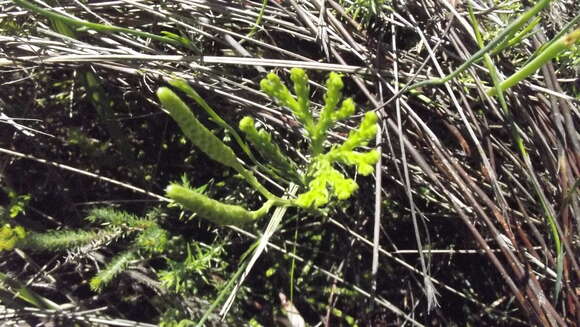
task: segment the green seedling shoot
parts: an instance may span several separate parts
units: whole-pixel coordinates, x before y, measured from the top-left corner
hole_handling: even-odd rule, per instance
[[[366,113],[359,127],[351,131],[344,143],[328,147],[327,142],[328,133],[338,121],[351,117],[355,112],[355,104],[351,98],[342,100],[342,89],[344,85],[340,74],[330,73],[326,85],[327,91],[324,97],[324,106],[317,116],[310,106],[309,79],[304,70],[295,68],[289,73],[295,90],[293,94],[275,73],[270,73],[260,84],[262,91],[271,96],[280,105],[288,108],[306,131],[305,137],[310,141],[308,163],[300,165],[295,162],[274,143],[270,134],[263,129],[258,129],[254,120],[250,117],[245,117],[240,121],[239,126],[249,143],[266,162],[269,168],[265,173],[274,173],[304,187],[303,191],[295,199],[287,200],[273,195],[256,179],[252,172],[243,166],[232,149],[213,134],[199,121],[184,102],[170,88],[162,87],[156,93],[162,105],[177,123],[187,138],[211,159],[235,170],[251,185],[267,199],[259,210],[251,211],[239,206],[222,203],[184,186],[174,183],[166,189],[166,195],[176,203],[196,213],[201,217],[220,225],[241,225],[255,221],[265,215],[272,206],[297,207],[307,209],[316,209],[324,206],[334,199],[347,200],[358,188],[358,184],[335,168],[336,164],[355,167],[360,175],[370,175],[374,170],[374,165],[380,158],[376,150],[361,152],[355,150],[366,145],[376,136],[378,116],[373,112]],[[176,85],[184,81],[173,81],[169,84]]]

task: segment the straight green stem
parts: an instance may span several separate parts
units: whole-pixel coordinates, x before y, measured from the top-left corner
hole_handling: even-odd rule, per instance
[[[579,28],[569,34],[561,37],[556,41],[552,43],[541,53],[531,61],[515,73],[500,84],[499,88],[503,91],[515,85],[522,80],[532,74],[548,61],[555,57],[564,50],[580,40],[580,28]],[[491,96],[498,94],[496,88],[492,88],[486,93]]]

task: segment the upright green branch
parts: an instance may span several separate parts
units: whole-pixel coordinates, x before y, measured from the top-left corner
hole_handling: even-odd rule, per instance
[[[351,117],[355,111],[354,101],[350,98],[344,99],[341,104],[343,83],[341,75],[336,73],[330,73],[326,85],[327,90],[324,96],[324,106],[316,119],[313,114],[313,110],[309,106],[309,95],[308,77],[303,69],[294,68],[290,72],[290,77],[294,84],[295,95],[290,92],[277,75],[270,73],[260,84],[263,91],[274,98],[280,105],[288,107],[299,122],[303,124],[311,143],[309,156],[310,161],[304,169],[306,173],[305,179],[308,184],[308,189],[298,196],[295,203],[301,207],[307,208],[311,207],[316,208],[326,205],[333,197],[342,200],[348,199],[358,188],[358,184],[333,167],[333,163],[341,163],[350,166],[355,166],[361,175],[367,175],[373,172],[373,166],[379,159],[379,154],[375,149],[365,153],[353,151],[358,147],[364,146],[373,139],[377,131],[377,115],[373,112],[368,112],[357,130],[350,133],[347,139],[342,145],[333,147],[329,152],[325,153],[325,143],[328,133],[338,121]]]

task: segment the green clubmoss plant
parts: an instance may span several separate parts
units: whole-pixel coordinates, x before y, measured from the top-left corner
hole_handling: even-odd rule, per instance
[[[247,210],[241,206],[225,204],[210,198],[189,188],[184,187],[178,184],[170,184],[166,190],[166,195],[173,200],[187,208],[194,209],[193,211],[208,220],[220,225],[239,225],[251,222],[263,216],[267,212],[270,207],[272,202],[267,202],[260,210],[254,211]]]
[[[93,230],[57,230],[38,233],[34,232],[28,233],[27,237],[22,240],[18,243],[18,247],[21,248],[41,251],[45,250],[56,251],[64,251],[84,246],[93,242],[100,243],[113,237],[116,233],[116,231],[106,228],[99,231]]]
[[[91,279],[89,283],[90,287],[93,291],[101,291],[105,285],[109,284],[115,277],[121,273],[126,269],[130,262],[130,261],[134,259],[135,255],[134,251],[129,250],[123,252],[120,254],[115,256],[109,264],[95,276]]]
[[[355,150],[368,144],[374,137],[377,132],[377,115],[373,112],[366,113],[361,125],[350,133],[343,144],[329,147],[327,140],[328,133],[338,121],[351,117],[355,111],[354,101],[350,98],[342,100],[342,90],[344,86],[341,74],[331,73],[326,83],[327,92],[324,96],[324,107],[317,115],[310,105],[310,92],[308,76],[304,70],[295,68],[290,72],[294,93],[290,91],[276,74],[270,73],[260,83],[262,91],[274,98],[280,105],[288,107],[306,131],[305,137],[310,141],[308,163],[301,165],[297,164],[272,141],[272,136],[264,130],[256,128],[254,120],[250,117],[244,117],[240,122],[239,127],[249,142],[272,169],[266,172],[274,172],[304,187],[303,191],[296,199],[286,200],[272,194],[256,179],[252,172],[242,165],[234,151],[206,128],[196,117],[185,103],[170,88],[162,87],[156,93],[162,105],[176,122],[188,139],[211,159],[236,170],[251,185],[265,197],[266,201],[261,208],[255,211],[250,211],[240,206],[226,204],[208,197],[189,188],[173,183],[167,187],[166,194],[170,199],[204,218],[217,224],[243,225],[263,217],[272,206],[290,206],[315,209],[327,205],[332,199],[347,200],[358,188],[358,184],[333,167],[337,164],[356,167],[357,172],[362,175],[368,175],[373,172],[375,163],[380,159],[377,150],[361,152]],[[214,118],[215,112],[206,108],[206,104],[197,99],[198,95],[183,87],[184,81],[175,80],[169,83],[184,91],[206,110],[218,124],[222,125],[224,120]],[[238,144],[246,144],[239,140]]]
[[[106,208],[98,208],[90,211],[86,218],[89,222],[102,225],[102,227],[89,230],[59,230],[37,233],[31,232],[17,241],[13,246],[25,249],[40,251],[70,251],[79,250],[83,253],[101,247],[121,238],[130,240],[130,245],[112,258],[110,262],[101,269],[88,283],[93,291],[100,291],[105,287],[117,276],[125,270],[131,261],[140,258],[151,258],[164,252],[167,248],[169,233],[156,222],[157,213],[154,209],[146,217],[138,217],[123,211]]]

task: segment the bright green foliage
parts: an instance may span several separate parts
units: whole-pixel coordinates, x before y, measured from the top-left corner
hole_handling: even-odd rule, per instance
[[[297,97],[298,106],[299,110],[293,111],[293,112],[302,124],[307,127],[307,130],[311,130],[313,126],[313,119],[309,109],[310,105],[309,97],[310,91],[309,82],[308,77],[305,71],[301,69],[292,69],[290,73],[290,77],[294,84],[294,90]],[[267,78],[276,78],[280,81],[277,75],[270,73]],[[262,90],[271,96],[276,97],[275,95],[268,93],[266,89],[262,86],[263,84],[261,82]]]
[[[269,73],[260,83],[261,88],[265,93],[278,100],[279,104],[290,108],[300,123],[302,123],[309,133],[312,131],[314,126],[313,119],[308,107],[309,99],[308,95],[309,89],[307,81],[309,81],[304,71],[293,69],[291,73],[292,78],[297,81],[295,87],[298,91],[300,98],[296,100],[285,85],[281,81],[277,75],[273,73]]]
[[[213,122],[228,131],[238,144],[253,161],[253,157],[247,145],[243,141],[235,129],[233,128],[216,113],[213,109],[185,80],[179,79],[174,79],[169,81],[169,84],[174,87],[186,94],[190,98],[194,100],[209,116]]]
[[[273,195],[260,184],[253,175],[240,164],[231,148],[225,145],[196,119],[187,106],[177,95],[167,88],[163,87],[156,91],[160,101],[190,140],[212,159],[237,170],[246,180],[266,197],[267,201],[258,211],[249,211],[242,207],[219,202],[189,188],[178,184],[170,184],[166,190],[167,196],[180,205],[195,212],[201,217],[220,225],[240,225],[252,222],[268,212],[270,206],[297,206],[305,208],[317,208],[325,205],[334,198],[341,200],[348,199],[358,188],[358,184],[333,167],[334,162],[350,166],[355,166],[360,175],[369,175],[374,171],[373,165],[380,159],[378,152],[372,150],[368,152],[356,152],[356,148],[366,145],[377,134],[377,115],[373,112],[367,113],[359,128],[351,132],[345,142],[325,153],[325,144],[328,133],[338,121],[351,117],[355,111],[355,102],[350,98],[342,100],[342,90],[344,86],[341,75],[337,73],[330,73],[326,85],[327,91],[324,97],[324,106],[316,118],[310,107],[310,92],[308,76],[304,70],[295,68],[290,71],[290,77],[294,84],[294,96],[275,73],[270,73],[260,83],[262,90],[276,100],[279,104],[290,108],[295,117],[304,127],[310,140],[310,162],[304,167],[299,167],[273,143],[271,135],[264,130],[258,130],[253,119],[247,116],[240,121],[239,127],[251,144],[269,164],[274,173],[300,185],[307,185],[308,189],[295,200],[283,200]],[[170,83],[190,96],[214,118],[221,125],[225,124],[209,106],[183,81],[178,80]],[[302,171],[306,172],[306,176],[301,176]]]
[[[341,115],[335,114],[337,106],[342,97],[342,89],[344,85],[342,81],[341,75],[331,72],[326,83],[327,91],[324,97],[325,104],[320,114],[317,122],[313,131],[311,131],[312,151],[312,155],[317,155],[323,152],[323,143],[325,140],[328,130],[332,128],[336,120],[335,118],[343,116],[341,113]],[[355,109],[353,105],[351,109]]]
[[[184,207],[197,213],[204,218],[218,224],[228,224],[239,225],[251,222],[265,214],[274,203],[284,202],[273,195],[259,183],[252,173],[241,165],[232,149],[226,145],[198,121],[185,103],[172,91],[166,87],[162,87],[157,92],[158,98],[191,142],[212,159],[225,165],[233,168],[238,172],[257,190],[269,200],[260,210],[251,212],[239,206],[223,204],[189,188],[176,184],[169,185],[166,190],[167,196]],[[183,81],[172,82],[194,99],[215,119],[225,124],[194,90],[183,85]]]
[[[380,158],[379,153],[375,150],[364,153],[354,151],[355,148],[364,146],[375,137],[378,128],[377,125],[378,116],[373,112],[367,112],[361,124],[358,129],[351,132],[346,140],[341,146],[334,148],[328,153],[324,155],[330,159],[328,160],[340,162],[350,166],[356,166],[358,173],[365,176],[371,174],[374,170],[374,165]]]
[[[166,88],[160,88],[157,93],[164,107],[170,111],[171,115],[177,122],[184,133],[190,140],[212,159],[222,163],[233,168],[242,175],[244,179],[269,200],[275,197],[265,188],[259,183],[252,173],[244,168],[237,160],[231,148],[222,142],[199,123],[187,106],[178,96]],[[234,129],[223,120],[195,90],[188,85],[186,81],[179,79],[175,79],[168,82],[174,87],[183,92],[205,110],[212,120],[230,133],[249,158],[261,168],[265,168],[256,161],[248,146]],[[267,169],[269,174],[273,172]]]
[[[354,101],[350,98],[346,99],[338,106],[342,97],[342,89],[344,85],[340,74],[330,73],[326,85],[327,91],[324,97],[324,106],[315,123],[309,108],[304,108],[304,104],[308,104],[308,78],[302,69],[294,68],[291,72],[291,78],[294,82],[294,89],[296,93],[296,98],[289,92],[287,87],[281,82],[279,77],[271,73],[261,83],[262,90],[276,99],[279,104],[289,107],[297,118],[304,126],[311,140],[311,162],[305,170],[307,172],[308,190],[297,198],[296,205],[307,208],[317,208],[326,204],[334,197],[340,200],[348,199],[357,189],[358,185],[354,180],[347,178],[332,166],[336,162],[355,167],[360,175],[370,175],[374,170],[374,165],[380,158],[379,154],[375,149],[368,152],[358,152],[353,150],[359,147],[366,146],[376,135],[378,128],[377,124],[378,118],[375,112],[367,112],[360,126],[349,134],[347,139],[342,145],[333,147],[329,152],[324,153],[324,144],[329,130],[334,126],[337,121],[351,117],[355,111]],[[245,120],[242,129],[250,130],[249,124],[254,121]]]
[[[253,221],[258,217],[259,213],[249,211],[240,206],[225,204],[210,198],[196,191],[177,184],[170,184],[166,190],[166,195],[174,201],[186,208],[195,212],[204,218],[217,224],[224,225],[242,225]]]
[[[337,121],[342,120],[348,118],[354,114],[355,112],[355,104],[352,98],[348,98],[343,101],[341,106],[339,110],[332,113],[332,119],[333,121]]]
[[[374,165],[380,158],[379,153],[375,150],[371,150],[371,151],[364,153],[353,151],[334,151],[327,156],[329,158],[338,162],[348,165],[353,165],[357,167],[357,172],[364,176],[371,174],[374,170]]]
[[[13,227],[9,224],[4,224],[0,229],[0,251],[7,250],[11,250],[14,248],[18,241],[23,239],[26,237],[26,233],[23,227],[19,226]]]
[[[90,280],[89,284],[90,288],[94,291],[100,291],[108,284],[119,274],[125,270],[131,260],[135,259],[135,253],[130,250],[122,253],[118,255],[114,258],[110,264],[109,264],[94,277]]]
[[[279,104],[290,108],[292,112],[300,123],[304,126],[311,141],[311,151],[313,156],[317,155],[323,152],[323,144],[326,139],[327,133],[334,125],[337,121],[345,119],[353,115],[355,110],[355,106],[354,101],[350,98],[345,99],[337,111],[337,107],[342,97],[342,89],[344,86],[341,75],[337,73],[331,72],[328,78],[326,85],[327,91],[324,97],[324,107],[320,113],[317,121],[315,123],[309,104],[309,91],[308,76],[304,70],[297,68],[293,68],[290,73],[291,78],[294,83],[295,96],[291,94],[287,87],[283,84],[278,76],[273,73],[269,73],[266,78],[262,80],[260,84],[262,91],[276,99]]]
[[[8,188],[7,187],[8,198],[11,200],[7,207],[0,206],[0,252],[6,250],[12,250],[20,241],[26,237],[26,230],[21,226],[13,226],[9,221],[21,214],[24,213],[30,199],[30,194],[20,195]]]
[[[245,135],[248,140],[264,159],[268,161],[279,175],[301,185],[302,181],[298,171],[298,165],[283,153],[277,144],[273,143],[271,135],[263,129],[257,130],[254,121],[251,117],[247,116],[240,121],[239,126],[240,130],[245,133]]]
[[[377,124],[378,118],[375,112],[370,111],[366,113],[364,118],[359,128],[350,133],[349,134],[347,139],[337,150],[344,151],[350,151],[358,147],[364,146],[371,140],[375,137],[378,128]]]
[[[346,178],[343,174],[333,168],[331,162],[326,157],[322,156],[314,160],[316,161],[312,165],[313,170],[312,179],[308,185],[310,190],[300,195],[297,199],[297,204],[302,207],[306,208],[311,207],[317,208],[326,205],[334,194],[339,200],[348,199],[358,188],[357,184],[354,180]],[[333,192],[332,195],[329,191],[330,188]]]
[[[165,87],[161,87],[156,93],[164,108],[168,110],[171,116],[179,126],[187,138],[195,145],[199,148],[213,160],[240,171],[244,169],[237,160],[236,156],[232,149],[226,145],[203,125],[199,121],[193,114],[185,103],[171,90]]]

